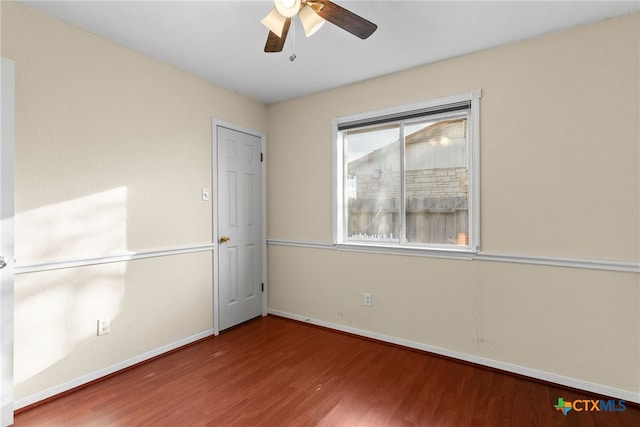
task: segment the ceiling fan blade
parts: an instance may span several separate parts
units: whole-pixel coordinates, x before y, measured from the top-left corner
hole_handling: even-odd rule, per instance
[[[312,2],[307,2],[312,4],[318,15],[324,19],[362,39],[366,39],[377,29],[377,25],[334,3],[328,0],[315,0]]]
[[[266,52],[282,52],[286,39],[291,22],[291,18],[287,18],[284,24],[282,32],[282,37],[278,37],[274,32],[270,31],[268,35],[264,50]]]

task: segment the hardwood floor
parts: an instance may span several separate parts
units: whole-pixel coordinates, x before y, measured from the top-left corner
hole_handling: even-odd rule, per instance
[[[628,405],[625,411],[570,411],[566,416],[553,408],[561,396],[565,401],[594,400],[600,397],[418,352],[272,316],[267,316],[121,373],[17,414],[15,418],[15,426],[375,426],[640,426],[640,408]]]

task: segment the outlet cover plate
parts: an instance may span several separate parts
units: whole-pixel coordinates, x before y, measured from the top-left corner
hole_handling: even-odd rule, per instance
[[[99,336],[107,334],[110,332],[110,319],[106,318],[102,318],[97,320],[97,335]]]
[[[372,304],[372,294],[368,292],[365,292],[364,295],[364,305],[367,306],[371,306]]]

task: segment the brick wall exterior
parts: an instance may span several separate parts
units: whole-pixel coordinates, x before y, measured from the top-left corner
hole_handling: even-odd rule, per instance
[[[407,222],[407,237],[409,241],[455,244],[459,242],[461,232],[465,237],[468,230],[467,218],[468,212],[468,189],[466,168],[442,168],[438,169],[413,170],[406,172]],[[391,239],[399,237],[400,187],[400,172],[380,172],[360,175],[356,177],[357,199],[351,199],[348,204],[349,220],[348,232],[350,236],[370,236],[374,239]]]
[[[468,193],[466,180],[467,172],[466,168],[449,168],[445,169],[431,169],[406,171],[406,195],[407,199],[418,198],[448,196],[464,196]],[[368,175],[356,176],[357,199],[380,199],[397,198],[400,194],[400,177],[399,172],[381,172],[378,178]]]

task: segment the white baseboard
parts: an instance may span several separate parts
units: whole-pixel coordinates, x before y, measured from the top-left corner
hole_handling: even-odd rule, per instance
[[[14,401],[14,410],[20,409],[44,400],[86,384],[153,358],[186,345],[190,344],[199,340],[213,335],[213,329],[209,329],[202,332],[147,352],[97,371],[83,376],[76,379],[42,391],[33,395]]]
[[[268,313],[274,315],[360,336],[419,350],[460,360],[520,375],[602,395],[631,402],[640,403],[640,394],[599,384],[594,383],[547,372],[476,356],[408,340],[342,325],[309,318],[295,314],[269,309]]]

